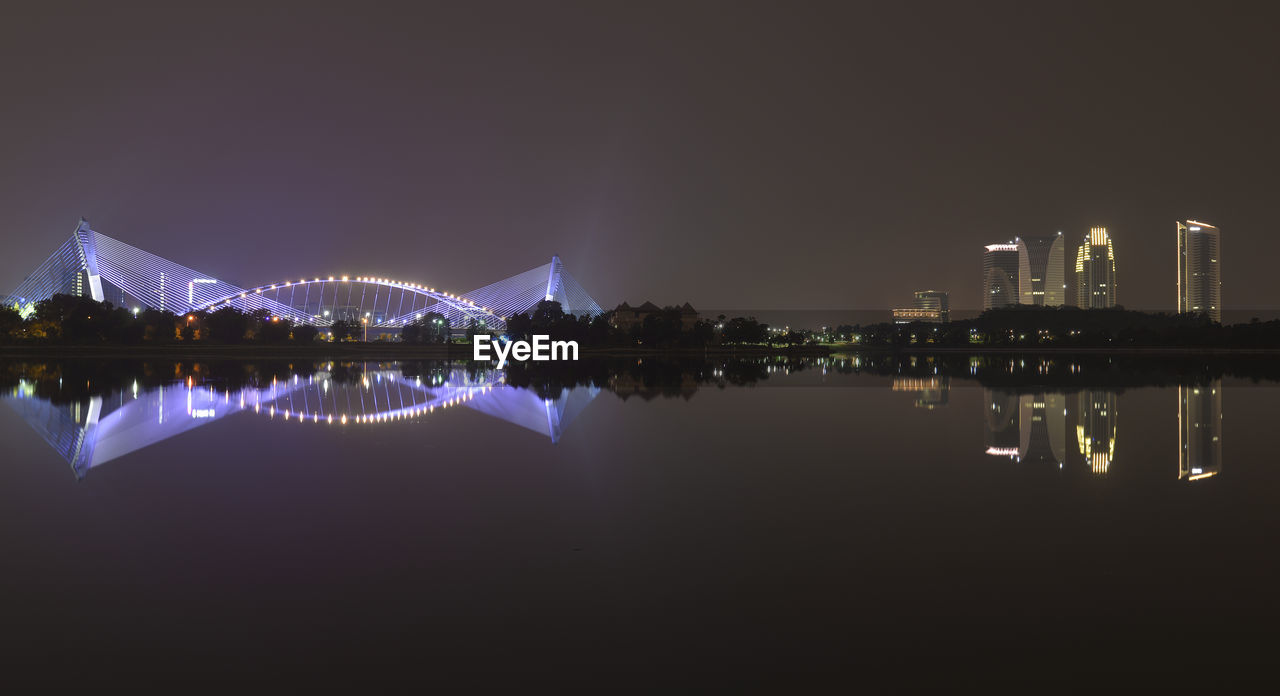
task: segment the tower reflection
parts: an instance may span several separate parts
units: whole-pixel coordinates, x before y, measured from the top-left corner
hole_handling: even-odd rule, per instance
[[[994,456],[1005,456],[1015,459],[1019,458],[1020,434],[1018,397],[1015,393],[984,389],[985,420],[984,441],[986,454]]]
[[[1222,380],[1215,380],[1206,385],[1178,387],[1179,411],[1178,417],[1179,429],[1179,479],[1193,481],[1215,476],[1222,471]]]
[[[1019,460],[1038,464],[1053,465],[1060,469],[1064,467],[1066,456],[1066,396],[1059,393],[1023,394],[1019,400]]]
[[[1108,473],[1115,454],[1118,398],[1115,392],[1089,390],[1080,392],[1077,398],[1078,407],[1076,414],[1076,438],[1079,452],[1085,463],[1093,473],[1101,475]]]

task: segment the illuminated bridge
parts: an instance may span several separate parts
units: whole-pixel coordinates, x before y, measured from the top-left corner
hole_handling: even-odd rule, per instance
[[[179,314],[230,306],[243,311],[260,311],[299,323],[325,327],[339,320],[368,323],[371,328],[398,329],[431,311],[445,315],[456,330],[468,327],[504,329],[507,317],[528,312],[541,300],[557,300],[565,312],[577,315],[599,315],[601,308],[565,269],[557,256],[549,263],[467,293],[454,293],[420,283],[375,276],[313,276],[282,279],[246,289],[168,260],[92,230],[83,219],[73,234],[3,301],[28,317],[38,302],[59,293],[84,296],[126,307],[150,307]]]

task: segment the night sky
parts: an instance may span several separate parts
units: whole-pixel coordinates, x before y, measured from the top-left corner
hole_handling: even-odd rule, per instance
[[[726,308],[871,308],[905,304],[915,288],[951,290],[953,308],[980,307],[982,244],[1062,230],[1073,249],[1090,225],[1107,225],[1116,244],[1120,303],[1133,308],[1172,309],[1174,298],[1174,220],[1202,219],[1223,228],[1224,304],[1229,308],[1276,307],[1275,260],[1280,254],[1275,197],[1280,187],[1280,56],[1271,15],[1201,3],[1117,7],[1076,3],[876,3],[546,3],[349,4],[347,11],[208,3],[198,8],[96,3],[83,7],[34,2],[0,11],[0,291],[11,290],[87,216],[96,230],[242,286],[329,274],[377,274],[463,292],[547,262],[554,252],[603,306],[627,300]]]

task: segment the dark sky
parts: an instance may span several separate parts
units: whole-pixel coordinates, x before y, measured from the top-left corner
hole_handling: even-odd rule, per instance
[[[87,216],[96,230],[243,286],[328,274],[377,274],[464,291],[541,264],[556,252],[602,305],[644,300],[727,308],[871,308],[905,303],[915,288],[950,289],[954,307],[979,306],[982,244],[1062,230],[1074,244],[1093,223],[1109,226],[1117,247],[1120,303],[1134,308],[1172,308],[1174,295],[1174,219],[1193,217],[1223,228],[1224,304],[1229,308],[1278,306],[1273,267],[1280,251],[1274,199],[1280,187],[1280,56],[1272,17],[1242,5],[1081,3],[608,3],[349,3],[345,10],[298,6],[93,3],[85,6],[7,3],[0,26],[0,286],[9,291]]]

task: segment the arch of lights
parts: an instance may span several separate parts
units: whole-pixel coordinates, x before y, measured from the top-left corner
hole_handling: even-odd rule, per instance
[[[229,306],[245,312],[260,311],[299,323],[327,326],[338,320],[367,324],[377,328],[400,328],[432,311],[444,315],[454,327],[475,325],[480,328],[504,329],[506,317],[465,297],[414,283],[390,279],[369,277],[331,277],[285,281],[241,291],[193,307],[193,311],[212,310]]]
[[[594,315],[602,311],[598,304],[566,270],[558,257],[543,265],[464,294],[448,292],[418,283],[372,276],[329,276],[289,280],[245,289],[155,255],[90,229],[88,222],[82,219],[73,234],[3,301],[28,317],[38,302],[59,293],[109,301],[120,306],[149,307],[179,314],[228,306],[245,311],[261,311],[297,322],[326,328],[341,319],[383,329],[397,329],[434,311],[445,316],[455,330],[470,327],[504,330],[508,316],[529,312],[540,300],[557,300],[567,314]]]

